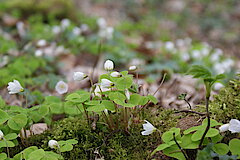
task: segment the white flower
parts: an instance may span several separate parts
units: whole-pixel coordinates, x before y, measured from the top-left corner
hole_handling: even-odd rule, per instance
[[[60,81],[56,84],[55,89],[59,94],[63,94],[67,92],[68,90],[68,86],[65,82],[61,81]]]
[[[80,28],[78,27],[74,27],[72,32],[73,32],[74,35],[79,36],[81,33],[82,32]]]
[[[14,80],[13,82],[9,82],[8,85],[7,90],[8,88],[9,94],[15,94],[21,92],[25,91],[24,90],[24,89],[19,82],[20,81]]]
[[[125,90],[125,95],[128,101],[129,99],[130,101],[130,94],[128,89]]]
[[[112,81],[111,81],[107,79],[102,79],[101,82],[101,86],[104,88],[109,88],[115,85],[114,84]]]
[[[174,43],[170,41],[169,41],[165,43],[165,48],[170,51],[175,49]]]
[[[97,24],[99,27],[100,28],[106,28],[107,26],[106,20],[102,17],[97,19]]]
[[[101,97],[101,92],[104,92],[112,90],[109,88],[105,88],[101,86],[97,85],[94,91],[94,95],[100,97]]]
[[[231,131],[231,133],[240,133],[240,121],[236,119],[231,119],[229,123],[230,124],[229,127],[229,131]]]
[[[198,59],[202,57],[201,52],[198,50],[193,50],[192,53],[193,58]]]
[[[80,81],[88,77],[87,76],[85,73],[81,72],[74,72],[73,77],[74,81]]]
[[[156,129],[151,123],[146,120],[143,120],[147,123],[143,124],[143,129],[146,131],[142,131],[141,134],[144,135],[149,135],[155,131],[156,131]]]
[[[213,88],[215,89],[213,90],[219,90],[225,86],[221,83],[217,82],[218,83],[215,83]]]
[[[60,26],[53,26],[52,31],[53,33],[57,35],[58,34],[62,31],[61,30]]]
[[[82,24],[80,27],[80,29],[84,32],[88,31],[89,28],[87,24]]]
[[[68,19],[63,19],[61,22],[61,26],[63,29],[67,28],[70,24],[70,20]]]
[[[38,49],[38,50],[35,51],[35,56],[37,57],[41,57],[43,55],[43,51]]]
[[[219,131],[222,132],[228,131],[229,129],[229,124],[223,124],[223,125],[219,127]]]
[[[129,69],[129,71],[133,71],[137,70],[137,66],[130,66]]]
[[[104,64],[104,68],[106,71],[110,71],[113,70],[114,66],[114,65],[113,61],[109,60],[107,60]]]
[[[54,149],[59,148],[59,145],[57,141],[55,140],[49,140],[48,145],[50,148]]]
[[[3,132],[0,130],[0,140],[2,140],[4,136]]]
[[[99,37],[103,38],[110,39],[113,37],[114,28],[112,27],[105,27],[107,28],[100,29],[98,33]]]
[[[47,41],[43,39],[42,39],[38,41],[37,44],[38,47],[43,47],[47,45]]]
[[[122,75],[118,72],[115,71],[110,74],[112,77],[120,77]]]
[[[181,57],[184,61],[188,61],[190,58],[189,53],[185,53],[187,52],[183,53],[182,52]]]

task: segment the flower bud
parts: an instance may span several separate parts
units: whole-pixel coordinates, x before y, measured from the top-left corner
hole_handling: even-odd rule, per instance
[[[73,77],[74,81],[80,81],[88,77],[87,76],[85,73],[81,72],[74,72],[74,73]]]
[[[120,77],[122,75],[118,72],[115,71],[110,74],[112,77]]]
[[[137,70],[137,67],[135,66],[130,66],[129,69],[129,71],[133,71]]]
[[[107,60],[104,64],[104,68],[106,71],[110,71],[113,70],[114,66],[114,65],[113,61],[109,60]]]
[[[107,79],[102,79],[101,82],[101,86],[105,88],[109,88],[115,85],[114,84],[112,81],[111,81]]]
[[[4,136],[3,132],[0,130],[0,140],[2,140]]]
[[[222,132],[228,131],[229,127],[229,124],[225,124],[219,127],[219,131]]]
[[[55,140],[51,140],[48,142],[48,146],[53,149],[59,148],[59,145],[57,141]]]

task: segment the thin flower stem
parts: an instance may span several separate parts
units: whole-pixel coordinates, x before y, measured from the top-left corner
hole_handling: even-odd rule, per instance
[[[158,92],[162,85],[165,80],[167,74],[165,72],[162,79],[162,80],[159,86],[155,92],[154,91],[153,96]]]
[[[138,71],[136,71],[136,83],[138,87],[139,76]]]
[[[180,145],[177,141],[175,135],[175,131],[173,134],[173,138],[176,144],[180,150],[183,154],[186,160],[188,160],[189,159],[187,155]]]
[[[7,141],[3,136],[3,139],[6,144],[7,152],[8,158],[10,158],[9,148],[8,145]]]
[[[113,130],[113,129],[111,125],[107,116],[103,110],[102,114],[104,115],[106,122],[107,123],[109,128],[111,129],[109,130]]]
[[[83,106],[84,110],[87,120],[89,126],[90,124],[90,122],[89,119],[90,121],[88,113],[84,105]]]

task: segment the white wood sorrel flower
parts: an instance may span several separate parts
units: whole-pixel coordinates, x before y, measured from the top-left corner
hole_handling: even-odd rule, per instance
[[[60,81],[56,84],[55,89],[59,94],[63,94],[67,92],[68,90],[68,86],[65,82],[61,81]]]
[[[49,140],[48,145],[50,148],[55,149],[59,148],[59,145],[57,141],[55,140]]]
[[[104,68],[106,71],[110,71],[113,70],[114,66],[114,65],[113,61],[109,60],[107,60],[104,64]]]
[[[102,79],[101,82],[101,87],[106,88],[110,88],[114,86],[114,83],[111,81],[107,79]]]
[[[12,81],[14,82],[9,82],[8,85],[7,90],[8,88],[9,94],[15,94],[21,92],[25,91],[24,90],[24,89],[19,82],[20,81],[14,80]]]
[[[121,75],[119,72],[115,71],[110,74],[112,77],[120,77]]]
[[[137,70],[137,66],[130,66],[129,69],[129,71],[133,71]]]
[[[3,132],[0,130],[0,140],[2,140],[4,136]]]
[[[74,81],[80,81],[88,77],[85,73],[81,72],[74,72],[73,77]]]
[[[155,131],[157,130],[151,123],[146,120],[143,120],[147,123],[143,124],[143,129],[146,131],[142,131],[141,134],[144,135],[149,135]]]
[[[225,124],[219,127],[219,131],[222,132],[224,132],[228,130],[232,132],[230,133],[240,133],[240,121],[236,119],[231,119],[229,123],[227,124]]]

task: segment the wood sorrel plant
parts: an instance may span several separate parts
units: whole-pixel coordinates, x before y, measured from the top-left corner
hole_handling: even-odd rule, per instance
[[[120,72],[112,71],[114,66],[112,62],[108,60],[103,67],[108,71],[106,74],[102,74],[99,78],[99,82],[93,85],[91,91],[89,92],[81,90],[70,94],[66,97],[65,110],[72,113],[84,113],[90,126],[91,116],[97,114],[102,116],[109,129],[113,131],[116,130],[121,130],[128,131],[131,119],[136,115],[133,113],[137,113],[137,110],[140,109],[150,102],[157,103],[157,99],[151,95],[144,96],[139,94],[137,90],[139,90],[133,87],[137,85],[133,82],[133,75],[129,74],[128,75],[128,71],[124,71]]]
[[[161,150],[168,156],[183,160],[186,159],[196,159],[196,151],[194,157],[193,155],[194,153],[189,156],[187,150],[198,150],[203,148],[203,146],[207,145],[212,142],[213,143],[219,143],[213,147],[215,147],[214,151],[221,155],[226,153],[221,151],[222,144],[217,142],[220,142],[223,138],[220,134],[218,129],[214,128],[222,124],[210,118],[209,107],[209,101],[212,87],[215,82],[225,77],[221,74],[214,77],[209,70],[202,66],[196,65],[188,70],[188,74],[193,75],[194,78],[198,78],[203,80],[205,86],[206,92],[205,98],[206,102],[206,113],[202,113],[196,112],[192,110],[185,110],[184,111],[201,115],[202,116],[206,116],[201,126],[195,126],[184,131],[182,136],[179,128],[171,128],[168,132],[163,133],[162,138],[163,144],[159,145],[153,152],[152,155]],[[186,95],[184,94],[178,98],[185,100]]]

